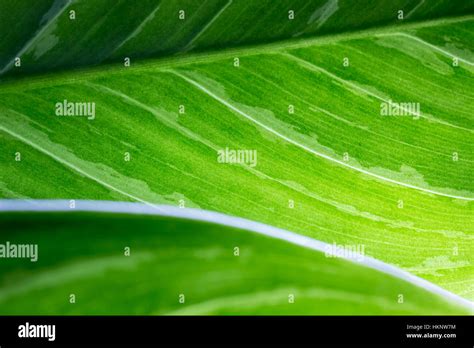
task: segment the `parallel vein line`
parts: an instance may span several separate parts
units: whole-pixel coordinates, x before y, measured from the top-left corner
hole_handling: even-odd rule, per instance
[[[112,54],[116,52],[117,51],[131,39],[137,35],[154,16],[156,12],[160,9],[161,5],[161,3],[159,3],[157,7],[136,27],[137,28],[127,36],[111,53]]]
[[[194,36],[184,48],[183,51],[187,51],[191,49],[192,44],[209,29],[212,25],[221,15],[228,7],[232,4],[233,0],[229,0],[228,2],[203,28]]]
[[[394,32],[396,33],[384,33],[376,34],[375,36],[383,37],[384,36],[400,36],[408,38],[416,41],[431,48],[444,54],[452,58],[457,58],[458,60],[463,62],[471,66],[474,66],[474,63],[472,62],[457,56],[441,48],[423,40],[418,37],[409,34],[398,32]]]

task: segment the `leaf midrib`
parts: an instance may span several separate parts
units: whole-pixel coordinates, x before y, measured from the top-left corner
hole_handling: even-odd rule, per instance
[[[138,72],[150,69],[155,69],[159,70],[183,66],[191,64],[211,62],[227,58],[251,56],[268,53],[273,53],[288,49],[295,49],[310,46],[322,45],[347,40],[362,38],[384,34],[395,33],[400,30],[415,29],[474,20],[474,14],[460,17],[445,18],[427,21],[378,27],[351,32],[346,32],[308,38],[290,39],[269,43],[228,48],[217,50],[208,50],[200,52],[181,54],[159,58],[150,58],[138,59],[132,62],[131,66],[125,69],[129,71]],[[92,77],[96,78],[103,75],[118,74],[122,73],[124,68],[122,63],[104,63],[98,65],[29,75],[5,77],[3,82],[0,81],[0,94],[21,86],[23,90],[33,89],[39,86],[43,87],[49,83],[56,84],[62,83],[66,84],[86,80]]]

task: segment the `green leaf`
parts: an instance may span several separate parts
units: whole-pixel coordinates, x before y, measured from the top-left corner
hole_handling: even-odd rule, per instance
[[[352,262],[333,257],[327,257],[321,252],[246,230],[200,221],[156,216],[72,212],[68,213],[16,213],[0,215],[3,236],[12,244],[38,244],[37,261],[5,259],[0,265],[0,305],[2,314],[181,314],[267,314],[374,314],[466,314],[470,312],[466,306],[411,283],[367,267],[356,259]]]
[[[474,215],[474,17],[470,16],[391,26],[316,38],[292,38],[291,40],[13,79],[12,75],[0,85],[0,197],[4,199],[98,200],[140,202],[154,207],[155,204],[199,208],[264,223],[330,244],[364,247],[366,255],[407,271],[464,298],[472,301],[474,290],[472,262]],[[34,60],[47,28],[24,51],[22,70],[16,72],[45,71],[59,67],[78,67],[117,58],[109,49],[140,22],[113,26],[125,4],[101,8],[115,14],[98,22],[89,32],[63,27],[65,19],[58,15],[58,44]],[[263,294],[238,279],[226,291],[233,294],[228,303],[254,302],[248,313],[342,313],[343,308],[322,305],[315,292],[299,293],[318,305],[262,308],[258,303],[265,294],[277,299],[294,280],[297,284],[306,284],[300,271],[270,294],[272,276],[265,280],[267,287]],[[208,17],[199,15],[177,32],[160,53],[157,45],[164,37],[153,38],[145,27],[125,45],[140,58],[180,52],[217,10],[204,7]],[[249,37],[220,39],[217,33],[228,10],[233,15],[235,0],[197,41],[196,50],[270,41],[291,37],[297,28],[283,27],[265,37],[260,24],[244,29]],[[367,13],[360,21],[353,18],[344,27],[342,13],[349,15],[349,7],[341,7],[339,16],[332,16],[320,28],[317,24],[304,26],[310,13],[298,20],[308,33],[336,32],[373,25],[378,11]],[[95,103],[94,116],[57,116],[57,103]],[[450,313],[462,311],[445,303],[431,307],[417,297],[417,308],[412,313]],[[359,303],[350,313],[400,313],[397,306],[383,309]],[[390,283],[383,274],[367,278],[363,289],[378,291]],[[303,259],[309,251],[316,266],[334,262],[314,255],[314,252],[287,246],[294,251],[294,264],[301,251],[301,265],[310,262]],[[137,303],[136,313],[160,313],[176,309]],[[244,163],[222,163],[221,154],[243,150]],[[258,270],[263,275],[277,263],[273,242],[264,253],[270,262]],[[65,222],[50,239],[86,230]],[[198,272],[189,285],[206,291],[206,274]],[[125,221],[122,229],[137,238],[153,242]],[[236,308],[225,304],[227,300],[213,302],[219,313],[232,313]],[[403,116],[384,115],[384,108],[402,104]],[[354,266],[338,260],[337,274],[349,274]],[[353,291],[354,280],[338,283],[338,291]],[[436,16],[423,4],[413,14]],[[86,38],[69,47],[71,35],[81,35]],[[45,270],[41,277],[53,281],[57,274]],[[100,11],[91,2],[78,2],[77,5]],[[4,284],[8,289],[17,275],[5,278]],[[38,304],[38,314],[48,310],[48,303]],[[91,51],[82,58],[85,43],[90,42]],[[67,274],[67,259],[58,272]],[[132,10],[152,16],[140,6]],[[222,298],[224,291],[218,289],[213,298]],[[182,280],[172,272],[169,281]],[[359,266],[357,272],[375,272]],[[450,9],[454,2],[439,2]],[[130,296],[137,296],[137,287],[130,290]],[[126,16],[126,22],[143,17]],[[58,312],[71,310],[67,303]],[[88,282],[88,292],[97,292]],[[211,299],[201,297],[197,304]],[[11,201],[0,201],[7,208]],[[95,307],[83,307],[84,313]]]

